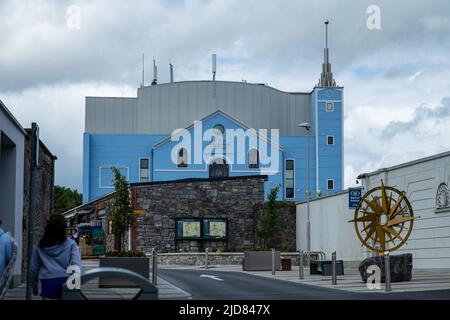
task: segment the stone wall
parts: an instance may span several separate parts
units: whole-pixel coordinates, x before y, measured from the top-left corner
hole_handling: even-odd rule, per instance
[[[177,265],[200,266],[205,266],[205,253],[160,253],[158,256],[158,264],[163,265]],[[210,252],[208,255],[208,265],[243,265],[244,252],[226,252],[220,253]],[[299,254],[294,252],[282,252],[280,255],[281,259],[291,259],[291,265],[298,266],[299,262]],[[304,266],[307,267],[307,257],[304,253],[303,262]],[[314,260],[318,259],[318,254],[312,254],[310,259]]]
[[[45,226],[47,219],[53,212],[53,197],[55,161],[57,159],[47,148],[42,142],[40,142],[39,159],[39,166],[35,174],[34,188],[35,200],[35,205],[33,219],[33,244],[36,246],[43,235]],[[24,188],[23,237],[23,249],[22,247],[23,259],[22,268],[24,277],[26,273],[27,259],[28,227],[28,213],[30,202],[29,195],[30,167],[31,143],[30,130],[26,129],[28,134],[25,141],[24,179]]]
[[[252,177],[240,177],[184,182],[173,182],[137,185],[133,186],[134,193],[137,208],[145,210],[145,214],[137,217],[137,250],[149,253],[154,246],[159,252],[190,251],[201,251],[208,246],[214,250],[219,249],[230,251],[236,251],[253,248],[255,244],[255,208],[261,205],[264,200],[264,176],[254,176]],[[185,240],[175,241],[175,218],[226,218],[228,222],[228,241],[191,241]]]

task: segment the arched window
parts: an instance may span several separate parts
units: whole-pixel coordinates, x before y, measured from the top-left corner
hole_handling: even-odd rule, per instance
[[[249,152],[249,168],[259,168],[259,151],[256,149],[250,149]]]
[[[221,124],[216,124],[214,127],[215,131],[216,129],[217,134],[222,135],[224,134],[225,129],[223,125]]]
[[[188,165],[188,151],[184,148],[180,148],[178,152],[178,156],[177,167],[187,167]]]
[[[211,162],[209,166],[209,177],[211,178],[228,177],[229,175],[229,167],[225,160],[221,158],[218,158]]]

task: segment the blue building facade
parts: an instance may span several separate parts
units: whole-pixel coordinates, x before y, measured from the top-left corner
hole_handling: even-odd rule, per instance
[[[320,81],[311,92],[284,92],[265,85],[240,82],[208,81],[186,81],[139,87],[136,98],[86,97],[86,123],[83,152],[83,201],[87,202],[114,191],[112,168],[117,166],[130,183],[228,176],[267,175],[266,194],[275,186],[280,186],[278,199],[300,201],[306,199],[307,181],[307,158],[309,153],[310,182],[311,198],[343,189],[343,87],[336,86],[328,59],[328,47],[324,53],[324,61]],[[297,124],[307,122],[310,126],[309,132]],[[309,136],[309,152],[307,148]]]

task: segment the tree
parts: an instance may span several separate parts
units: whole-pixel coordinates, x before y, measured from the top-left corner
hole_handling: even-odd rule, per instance
[[[264,212],[257,229],[257,233],[259,237],[263,240],[263,248],[267,249],[270,241],[271,241],[278,230],[278,224],[279,210],[287,205],[283,202],[277,201],[277,195],[281,186],[278,185],[271,189],[268,195],[267,208],[267,212]]]
[[[82,204],[82,195],[76,189],[72,189],[62,186],[56,185],[54,188],[54,213],[63,213],[69,210]]]
[[[112,229],[114,235],[120,244],[119,249],[119,254],[123,251],[125,244],[125,235],[135,220],[132,211],[129,189],[129,185],[125,177],[121,174],[119,169],[113,167],[112,169],[114,176],[114,181],[115,193],[112,205]]]

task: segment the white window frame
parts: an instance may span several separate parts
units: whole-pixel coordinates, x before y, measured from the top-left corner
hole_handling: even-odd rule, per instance
[[[258,148],[251,148],[248,152],[248,165],[249,169],[259,169],[260,167],[259,150]],[[256,153],[256,163],[251,163],[252,152],[253,151],[257,152]]]
[[[330,191],[335,190],[335,186],[336,188],[335,183],[335,179],[327,179],[326,184],[327,190],[332,190]],[[328,182],[331,181],[333,182],[333,188],[331,189],[328,188]]]
[[[284,161],[284,198],[287,200],[295,200],[296,188],[296,164],[295,159],[291,158],[286,158]],[[293,184],[293,198],[287,197],[286,188],[287,190],[286,181],[286,162],[289,161],[293,161]]]
[[[326,101],[325,110],[327,112],[334,112],[334,101]],[[328,104],[331,104],[331,110],[328,109]]]
[[[150,182],[150,166],[151,166],[150,162],[150,158],[148,157],[139,157],[138,163],[139,173],[139,182],[143,182],[141,180],[141,160],[143,159],[147,159],[148,161],[148,173],[147,182]]]
[[[99,189],[112,189],[114,188],[113,184],[112,186],[103,186],[102,183],[102,169],[108,168],[110,169],[113,167],[115,167],[119,169],[127,169],[126,180],[129,181],[129,168],[128,166],[106,165],[101,165],[103,166],[99,166]]]
[[[327,135],[326,138],[326,144],[329,145],[334,145],[335,143],[335,136],[333,135]],[[328,143],[328,139],[331,137],[333,139],[333,143],[331,144]]]

